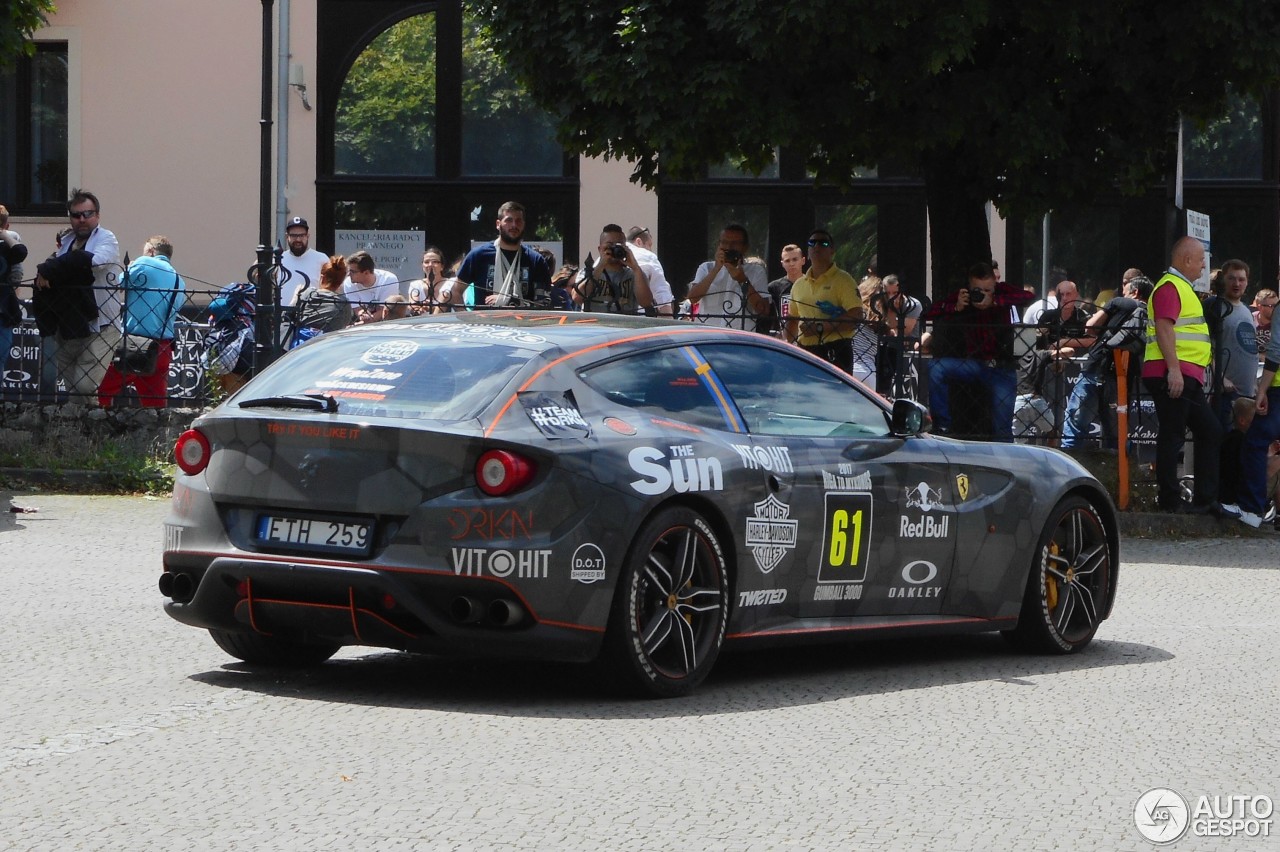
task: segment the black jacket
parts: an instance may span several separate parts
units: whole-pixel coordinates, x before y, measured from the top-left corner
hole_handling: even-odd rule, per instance
[[[63,255],[51,258],[38,265],[38,273],[49,283],[48,287],[37,287],[31,304],[40,336],[49,336],[57,333],[68,339],[88,337],[93,330],[89,325],[98,318],[98,310],[94,289],[93,254],[83,250],[72,250]]]

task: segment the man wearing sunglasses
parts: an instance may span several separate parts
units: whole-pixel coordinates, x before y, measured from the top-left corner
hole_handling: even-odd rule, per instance
[[[834,246],[830,233],[816,228],[807,241],[810,268],[792,286],[785,338],[851,374],[853,369],[852,337],[863,314],[862,303],[857,284],[849,274],[834,264]]]
[[[37,324],[42,336],[53,336],[55,343],[55,364],[69,391],[86,405],[97,404],[97,392],[120,341],[120,279],[123,271],[117,238],[112,232],[100,226],[100,203],[92,192],[74,188],[68,203],[70,230],[63,236],[53,257],[39,265],[35,286]]]

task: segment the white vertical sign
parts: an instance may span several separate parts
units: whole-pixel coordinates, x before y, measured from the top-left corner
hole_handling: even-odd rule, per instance
[[[1188,235],[1200,241],[1205,249],[1205,268],[1200,278],[1193,282],[1194,288],[1199,292],[1208,292],[1210,288],[1210,270],[1212,266],[1210,219],[1209,215],[1190,210],[1186,210]]]

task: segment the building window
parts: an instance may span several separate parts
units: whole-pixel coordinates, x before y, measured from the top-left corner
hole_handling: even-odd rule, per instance
[[[68,147],[68,56],[66,42],[37,43],[35,55],[22,58],[10,69],[0,73],[0,146],[0,200],[15,214],[35,215],[60,211],[67,195]]]
[[[757,175],[746,168],[740,157],[732,157],[720,163],[708,166],[708,179],[732,180],[751,179],[775,180],[780,178],[779,151],[775,146],[773,160]]]
[[[815,227],[825,229],[832,236],[835,246],[834,263],[858,280],[877,264],[878,240],[878,206],[873,204],[836,204],[815,206]]]
[[[529,176],[558,178],[564,175],[564,153],[555,139],[555,123],[550,115],[536,107],[528,96],[513,82],[486,41],[484,29],[469,8],[464,8],[462,21],[461,120],[455,123],[438,114],[439,36],[436,12],[414,15],[382,31],[356,59],[341,86],[334,118],[334,171],[337,175],[451,177],[449,167],[437,164],[438,127],[461,126],[461,177]]]
[[[564,153],[555,138],[555,123],[552,116],[537,107],[519,86],[515,84],[490,46],[480,22],[468,5],[463,8],[462,123],[462,175],[472,177],[511,176],[561,176],[564,172]]]
[[[335,114],[334,151],[335,173],[345,175],[392,175],[435,176],[436,168],[436,14],[430,13],[407,18],[382,32],[355,61],[341,87]]]
[[[1100,292],[1114,289],[1122,271],[1136,264],[1136,259],[1121,254],[1122,209],[1119,205],[1096,204],[1068,206],[1052,211],[1048,218],[1048,272],[1043,267],[1045,226],[1043,218],[1025,222],[1023,235],[1025,255],[1020,279],[1018,270],[1005,270],[1012,283],[1033,285],[1039,292],[1045,292],[1055,284],[1054,276],[1064,274],[1077,285],[1081,296],[1092,302]]]
[[[576,159],[567,158],[555,137],[555,123],[512,79],[486,44],[486,33],[465,1],[405,2],[401,0],[319,0],[319,150],[318,155],[316,244],[333,244],[337,229],[415,231],[454,259],[477,241],[493,241],[497,207],[511,199],[527,206],[525,242],[548,247],[559,257],[576,257],[580,191]]]
[[[1253,99],[1231,94],[1225,114],[1199,130],[1189,122],[1184,122],[1184,175],[1186,179],[1231,180],[1261,180],[1263,176],[1263,121],[1259,104]]]
[[[725,226],[731,223],[736,223],[746,228],[749,242],[746,257],[760,257],[767,267],[768,259],[767,255],[770,244],[770,208],[767,204],[725,203],[725,204],[706,204],[705,247],[707,252],[706,257],[713,258],[717,250],[720,236]]]

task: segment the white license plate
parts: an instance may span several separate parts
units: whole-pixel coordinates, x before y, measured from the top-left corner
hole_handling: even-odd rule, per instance
[[[371,524],[336,520],[262,515],[258,521],[258,539],[265,543],[286,545],[367,555],[371,548]]]

